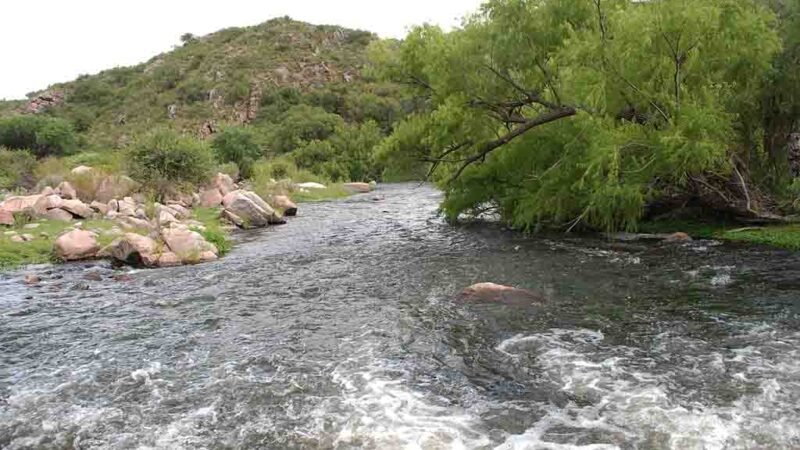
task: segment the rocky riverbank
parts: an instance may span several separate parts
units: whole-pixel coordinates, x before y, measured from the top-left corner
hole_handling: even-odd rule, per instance
[[[148,201],[135,181],[125,177],[106,177],[96,183],[97,188],[88,193],[84,190],[79,197],[76,187],[65,181],[54,188],[48,186],[35,194],[7,197],[0,205],[0,226],[6,228],[0,238],[0,265],[10,267],[49,260],[66,261],[109,259],[116,263],[142,267],[163,267],[214,261],[223,255],[229,246],[227,234],[232,230],[264,227],[286,223],[286,218],[298,214],[298,206],[288,195],[276,194],[263,198],[244,185],[238,185],[227,175],[218,172],[202,189],[192,194],[176,194],[162,203]],[[284,180],[282,184],[297,192],[326,189],[324,185],[316,183],[294,183]],[[372,191],[372,185],[365,183],[347,183],[342,187],[353,193]],[[73,174],[90,174],[92,169],[84,166],[73,169]]]

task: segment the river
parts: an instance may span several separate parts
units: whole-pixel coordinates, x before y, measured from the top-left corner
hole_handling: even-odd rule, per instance
[[[35,268],[44,281],[32,288],[21,283],[22,272],[0,274],[0,449],[358,449],[677,449],[800,448],[800,256],[789,252],[707,241],[678,244],[608,242],[597,238],[573,236],[525,236],[491,224],[449,226],[435,213],[442,195],[427,185],[398,184],[339,201],[301,205],[299,216],[286,225],[236,234],[236,249],[220,261],[199,266],[129,272],[130,280],[115,281],[107,263],[94,262]],[[456,303],[451,300],[461,288],[483,280],[541,291],[549,297],[545,306]],[[100,273],[101,281],[84,280],[86,272]]]

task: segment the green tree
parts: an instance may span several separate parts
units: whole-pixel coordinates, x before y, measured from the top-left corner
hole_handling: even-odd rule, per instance
[[[325,140],[335,132],[336,128],[344,123],[341,117],[327,112],[321,108],[300,104],[289,108],[284,115],[280,118],[272,129],[269,149],[278,154],[287,153],[311,141],[318,140]]]
[[[214,137],[211,145],[219,161],[223,163],[235,163],[239,170],[240,178],[247,179],[251,177],[254,162],[262,155],[262,150],[260,146],[257,142],[255,134],[250,129],[241,127],[230,127],[225,129]]]
[[[72,124],[63,119],[32,115],[18,115],[0,118],[0,146],[4,146],[10,149],[21,149],[30,150],[36,157],[57,156],[70,154],[77,149],[78,143]]]
[[[168,129],[158,129],[144,136],[134,143],[128,153],[128,161],[129,171],[132,177],[151,189],[161,200],[170,193],[187,188],[193,188],[207,181],[211,173],[213,165],[213,156],[212,152],[207,144],[197,139],[183,135]]]
[[[427,162],[434,178],[446,191],[444,210],[450,218],[494,207],[512,225],[525,229],[541,224],[570,229],[580,224],[606,229],[634,228],[652,201],[742,173],[736,156],[749,151],[747,136],[753,126],[743,113],[757,103],[774,55],[781,48],[772,13],[752,0],[666,0],[655,2],[624,0],[491,0],[460,29],[447,34],[430,25],[413,30],[397,52],[385,46],[375,49],[384,76],[415,85],[430,109],[405,119],[380,149],[381,156],[409,165],[410,161]],[[748,196],[743,180],[740,198]]]

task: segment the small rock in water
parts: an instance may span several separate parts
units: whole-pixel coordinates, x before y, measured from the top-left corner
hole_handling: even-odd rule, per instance
[[[81,281],[72,286],[70,290],[77,291],[82,291],[89,290],[90,288],[89,284],[84,281]]]
[[[112,279],[118,282],[129,282],[133,280],[133,279],[130,275],[126,274],[114,274],[113,276],[112,274]]]
[[[94,281],[101,281],[102,279],[100,272],[96,271],[92,271],[85,273],[83,277],[85,280]]]
[[[499,303],[509,305],[534,305],[544,303],[546,299],[543,294],[517,288],[491,283],[485,282],[472,285],[461,291],[456,298],[457,301],[466,303],[473,302],[481,303],[479,302]]]
[[[40,277],[35,274],[25,274],[24,279],[24,283],[28,285],[31,285],[39,283],[41,281]]]
[[[669,235],[665,237],[664,242],[685,242],[692,241],[692,239],[687,233],[681,232],[677,232]]]

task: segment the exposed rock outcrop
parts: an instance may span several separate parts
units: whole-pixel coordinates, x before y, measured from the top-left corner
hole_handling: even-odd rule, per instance
[[[60,105],[64,103],[64,93],[60,91],[48,91],[41,93],[34,97],[27,103],[23,109],[23,112],[30,114],[37,114],[42,113],[49,109]]]

